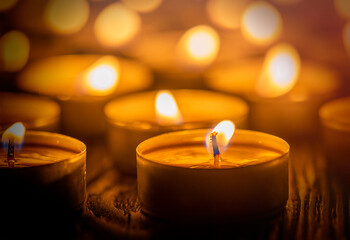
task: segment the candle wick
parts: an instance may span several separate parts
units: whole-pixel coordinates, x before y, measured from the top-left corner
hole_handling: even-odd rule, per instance
[[[14,164],[16,160],[15,159],[14,154],[15,150],[14,152],[15,147],[14,146],[14,142],[12,138],[10,140],[9,138],[8,145],[7,162],[8,162],[9,168],[14,168]]]
[[[210,134],[210,138],[212,142],[213,151],[214,161],[214,168],[220,168],[221,159],[216,137],[217,137],[218,133],[219,132],[213,132]]]

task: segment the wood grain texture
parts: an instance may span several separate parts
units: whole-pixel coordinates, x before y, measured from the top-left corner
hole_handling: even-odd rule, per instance
[[[137,197],[136,177],[127,177],[119,175],[115,169],[111,169],[88,185],[87,209],[81,218],[79,226],[80,235],[85,239],[100,239],[123,238],[131,239],[178,238],[191,237],[209,239],[221,239],[229,237],[236,239],[349,239],[349,206],[348,195],[331,176],[327,169],[326,162],[319,145],[312,143],[300,143],[292,145],[290,164],[290,188],[289,199],[284,210],[276,216],[261,221],[244,223],[236,223],[221,225],[207,225],[185,224],[170,222],[153,218],[144,214],[141,210]]]

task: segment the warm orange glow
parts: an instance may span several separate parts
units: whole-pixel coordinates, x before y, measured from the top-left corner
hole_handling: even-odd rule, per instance
[[[159,91],[157,94],[155,102],[156,116],[157,122],[161,125],[174,125],[182,123],[182,116],[175,100],[175,99],[171,93],[172,92],[166,91]]]
[[[141,12],[149,12],[153,11],[157,8],[159,7],[159,6],[162,2],[162,0],[123,0],[124,3],[130,8],[136,11]]]
[[[241,25],[244,36],[249,40],[254,43],[259,44],[268,44],[272,42],[277,39],[280,35],[282,30],[282,19],[280,14],[275,7],[268,3],[263,1],[257,1],[250,4],[248,8],[244,12]]]
[[[224,153],[229,144],[230,141],[233,135],[235,130],[235,126],[234,123],[228,120],[224,120],[217,124],[215,128],[208,133],[206,137],[206,147],[209,154],[213,154],[213,147],[212,142],[210,138],[210,135],[215,132],[217,133],[216,137],[218,146],[220,153]]]
[[[89,69],[85,71],[82,77],[83,83],[79,83],[78,89],[82,89],[82,93],[88,95],[102,96],[112,94],[110,93],[114,92],[118,84],[119,76],[119,62],[115,57],[111,56],[104,56],[94,63]]]
[[[104,8],[97,18],[94,25],[94,29],[97,40],[103,45],[109,47],[118,47],[123,45],[129,42],[136,35],[140,28],[141,22],[140,16],[138,14],[121,3],[114,3]]]
[[[343,33],[343,39],[345,48],[349,56],[350,56],[350,22],[348,22],[344,28]]]
[[[4,11],[8,10],[14,6],[18,1],[19,0],[1,0],[0,3],[0,11]]]
[[[300,58],[297,50],[293,47],[287,44],[281,44],[276,46],[269,50],[265,58],[261,75],[257,82],[256,89],[258,94],[263,97],[276,97],[284,94],[288,92],[293,88],[297,81],[299,75],[300,69]]]
[[[350,1],[348,0],[334,0],[334,2],[335,8],[339,16],[350,19]]]
[[[89,16],[89,3],[85,0],[50,0],[47,4],[45,10],[44,16],[47,24],[51,30],[59,34],[72,34],[77,32],[83,28],[87,21]]]
[[[219,48],[219,37],[216,31],[212,28],[205,25],[201,25],[190,29],[183,35],[178,44],[177,53],[179,61],[183,64],[191,66],[206,66],[213,62],[217,55]]]
[[[1,60],[2,64],[1,68],[6,71],[10,72],[14,72],[20,70],[24,67],[27,62],[29,55],[30,48],[30,44],[28,39],[26,35],[19,31],[10,31],[0,38],[0,48]]]
[[[5,131],[2,136],[2,142],[5,144],[7,144],[9,140],[11,140],[16,144],[21,144],[23,141],[25,133],[25,129],[24,125],[20,122],[18,122],[12,125],[6,130]]]
[[[240,24],[241,17],[243,13],[244,8],[248,2],[248,0],[209,0],[207,3],[206,9],[211,20],[217,25],[224,28],[231,29],[235,29],[239,28]]]
[[[302,0],[272,0],[275,2],[279,4],[284,5],[295,4],[301,1]]]

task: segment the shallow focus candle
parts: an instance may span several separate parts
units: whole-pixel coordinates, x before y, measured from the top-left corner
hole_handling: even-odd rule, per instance
[[[223,152],[220,140],[220,131],[214,139],[212,129],[196,129],[167,133],[150,138],[140,144],[137,148],[137,164],[138,194],[142,210],[151,216],[184,222],[203,223],[237,222],[266,217],[279,211],[284,207],[288,198],[288,171],[289,145],[283,140],[277,137],[263,133],[246,130],[237,130]],[[204,142],[210,143],[214,151],[207,151]],[[219,164],[215,163],[217,157]]]
[[[108,146],[111,155],[116,162],[117,166],[123,173],[136,174],[136,164],[134,151],[139,143],[148,138],[161,133],[178,130],[197,128],[208,128],[218,121],[224,118],[231,120],[240,127],[246,127],[249,109],[246,103],[241,99],[223,94],[200,90],[173,90],[164,92],[170,93],[174,100],[170,99],[169,95],[165,95],[162,91],[158,92],[154,91],[130,95],[110,101],[105,108],[105,113],[108,123]],[[160,107],[157,112],[156,106]]]
[[[105,129],[105,122],[103,116],[103,105],[110,99],[115,96],[138,91],[148,88],[152,83],[150,71],[140,63],[125,59],[112,56],[88,55],[62,55],[39,60],[30,64],[20,75],[17,83],[20,88],[26,91],[48,96],[53,97],[60,102],[62,109],[62,128],[63,132],[76,136],[88,136],[102,134]]]
[[[322,124],[323,128],[323,141],[324,149],[328,166],[332,173],[334,177],[342,181],[343,185],[349,189],[350,178],[349,174],[350,168],[350,97],[346,97],[338,99],[329,102],[325,104],[321,107],[319,112],[320,120]]]
[[[309,136],[316,132],[318,119],[317,113],[319,108],[322,104],[336,95],[340,88],[340,80],[338,74],[329,68],[310,61],[301,61],[296,52],[290,45],[283,44],[271,49],[265,58],[257,58],[239,62],[233,62],[221,65],[214,68],[208,73],[206,80],[206,85],[210,88],[240,96],[247,100],[250,104],[251,110],[250,127],[253,129],[270,133],[285,137],[292,137]]]
[[[83,209],[86,195],[86,181],[85,177],[86,171],[86,152],[85,145],[81,142],[70,137],[54,133],[38,131],[29,131],[25,133],[22,123],[16,123],[2,133],[2,142],[4,147],[0,151],[0,180],[2,183],[0,204],[4,207],[2,211],[2,217],[9,221],[15,219],[16,224],[32,220],[41,222],[50,221],[63,216],[67,216]]]
[[[16,121],[20,121],[24,124],[27,129],[38,130],[53,131],[57,131],[59,127],[60,113],[60,108],[59,104],[52,100],[48,98],[33,95],[18,93],[0,92],[0,131],[4,131],[6,129]]]
[[[144,62],[153,69],[157,78],[155,82],[158,88],[197,88],[203,85],[202,73],[216,60],[220,47],[220,39],[218,34],[212,27],[205,25],[199,25],[186,30],[157,32],[141,36],[132,48],[128,49],[127,54],[139,59]]]

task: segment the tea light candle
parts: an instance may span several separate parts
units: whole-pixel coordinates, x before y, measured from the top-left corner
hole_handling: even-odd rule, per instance
[[[137,58],[144,62],[152,68],[158,77],[156,83],[156,88],[197,88],[203,86],[202,75],[205,70],[212,64],[217,57],[220,46],[220,41],[218,33],[212,28],[206,25],[199,25],[185,31],[171,31],[152,33],[141,37],[128,52],[128,54]]]
[[[349,170],[350,172],[350,161],[349,163],[350,155],[350,97],[344,97],[329,102],[323,105],[320,109],[319,114],[323,129],[323,140],[324,150],[326,155],[326,159],[329,167],[334,176],[343,182],[344,186],[348,188],[350,181]]]
[[[240,127],[246,127],[249,109],[246,103],[239,98],[203,90],[174,90],[165,94],[159,94],[160,92],[154,91],[135,94],[113,100],[106,105],[105,109],[105,113],[108,123],[107,143],[112,157],[116,162],[117,167],[124,173],[132,174],[136,174],[136,164],[135,149],[139,143],[148,138],[161,133],[178,130],[197,128],[208,128],[218,121],[224,118],[234,121]],[[157,98],[157,95],[162,98]]]
[[[152,84],[151,75],[147,67],[137,62],[130,60],[111,56],[89,55],[64,55],[60,56],[51,57],[31,63],[20,75],[17,83],[20,89],[30,92],[53,97],[60,102],[62,109],[62,128],[63,132],[78,136],[88,136],[102,134],[105,129],[105,124],[103,114],[103,107],[106,102],[113,97],[127,93],[139,91],[147,88]]]
[[[310,61],[301,61],[295,49],[291,45],[281,44],[271,49],[265,58],[256,58],[241,62],[236,62],[218,66],[212,69],[208,74],[206,78],[206,83],[209,88],[237,95],[242,97],[250,103],[251,111],[250,125],[252,129],[267,132],[288,138],[291,137],[310,136],[316,132],[318,119],[317,113],[320,106],[325,102],[335,96],[341,85],[339,76],[336,72],[329,68]]]
[[[288,171],[289,145],[282,139],[264,133],[246,130],[237,130],[233,138],[222,136],[220,131],[213,138],[215,130],[208,136],[209,129],[200,129],[198,130],[189,130],[167,133],[150,138],[140,144],[137,148],[137,169],[138,195],[142,210],[149,215],[156,217],[184,222],[207,223],[237,222],[270,215],[276,213],[284,207],[288,198]],[[207,141],[208,152],[204,145]],[[219,165],[214,163],[219,160]],[[213,151],[213,155],[208,154]],[[220,123],[221,126],[226,124]]]
[[[60,108],[59,104],[53,101],[48,98],[25,94],[18,93],[0,92],[0,131],[4,131],[6,129],[15,122],[19,121],[23,123],[27,129],[38,130],[54,131],[58,131],[59,126],[60,114]]]
[[[86,149],[83,143],[70,137],[54,133],[38,131],[29,131],[24,134],[25,128],[20,122],[13,125],[2,134],[2,140],[4,147],[0,151],[0,180],[2,183],[0,204],[3,206],[2,213],[3,218],[9,220],[15,218],[16,220],[14,224],[36,218],[43,217],[40,221],[45,221],[48,219],[59,220],[55,218],[83,210],[86,194],[86,182],[85,178],[86,170]]]

